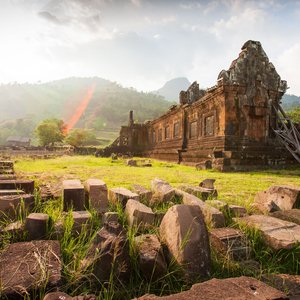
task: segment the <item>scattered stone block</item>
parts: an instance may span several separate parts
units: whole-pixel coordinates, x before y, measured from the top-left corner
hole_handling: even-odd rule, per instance
[[[93,266],[93,273],[100,282],[110,281],[111,275],[116,280],[124,281],[129,278],[130,270],[130,264],[129,245],[126,233],[120,224],[114,222],[104,223],[104,226],[98,232],[88,251],[86,258],[83,260],[81,265],[84,269],[89,266]]]
[[[135,242],[138,252],[139,256],[139,260],[140,270],[144,277],[148,280],[154,281],[160,278],[165,275],[167,271],[167,267],[163,252],[162,246],[159,241],[155,234],[145,234],[147,235],[142,235],[135,238]]]
[[[288,210],[294,208],[300,207],[300,187],[278,186],[271,186],[270,188],[264,191],[258,192],[255,196],[253,206],[263,213],[267,213],[274,212],[280,210]]]
[[[148,203],[151,201],[152,195],[152,191],[148,190],[144,187],[143,186],[134,184],[132,187],[134,193],[138,194],[139,196],[140,201]]]
[[[229,205],[228,207],[229,213],[231,217],[242,217],[247,215],[247,211],[246,208],[242,207],[243,206],[233,205]]]
[[[132,159],[128,159],[126,163],[128,167],[129,166],[135,166],[136,168],[137,164],[137,160]]]
[[[50,241],[38,241],[14,243],[7,246],[0,255],[0,271],[1,295],[10,299],[19,298],[26,295],[28,292],[30,296],[32,290],[46,287],[47,288],[55,288],[59,286],[61,282],[61,264],[60,245],[58,241],[48,240]]]
[[[205,188],[201,187],[184,185],[178,188],[201,199],[202,200],[206,200],[209,198],[213,198],[217,197],[217,193],[216,190],[212,189]]]
[[[205,218],[205,222],[208,224],[211,224],[211,226],[217,228],[221,227],[225,227],[225,217],[223,213],[217,209],[207,204],[195,196],[185,192],[178,189],[176,189],[176,193],[177,195],[182,197],[182,200],[183,204],[190,205],[195,205],[199,206]]]
[[[260,231],[264,238],[265,243],[270,247],[275,250],[286,249],[290,249],[299,244],[300,240],[300,225],[282,220],[273,217],[262,215],[253,215],[235,219],[239,222],[251,228],[254,228]]]
[[[76,211],[80,211],[85,209],[85,197],[84,188],[80,181],[81,180],[64,180],[63,183],[63,210],[66,211],[72,209]]]
[[[215,189],[214,186],[215,179],[204,179],[203,181],[199,183],[199,187],[201,187],[214,190]]]
[[[2,218],[6,218],[15,219],[22,210],[29,211],[33,205],[34,203],[34,196],[32,195],[26,194],[23,194],[19,195],[12,195],[0,196],[0,219]]]
[[[155,195],[160,201],[161,202],[170,202],[175,196],[175,189],[168,183],[158,178],[155,178],[155,179],[151,181],[151,188],[153,191]]]
[[[288,299],[295,300],[300,299],[300,276],[298,275],[282,274],[263,274],[262,277],[262,281],[270,285],[275,287],[279,290],[288,294],[286,295],[291,298]]]
[[[246,237],[242,231],[238,229],[230,228],[217,228],[210,231],[210,237],[211,245],[220,253],[225,256],[229,256],[231,259],[239,261],[242,260],[248,260],[250,256],[250,247],[248,247]]]
[[[290,209],[292,210],[277,211],[271,214],[271,216],[284,220],[295,223],[299,225],[300,225],[300,209]]]
[[[138,194],[134,193],[129,190],[125,188],[119,187],[121,188],[115,188],[109,189],[109,194],[108,192],[109,198],[109,199],[113,204],[118,205],[116,204],[121,204],[122,207],[125,208],[126,204],[129,199],[131,199],[139,201],[139,197]]]
[[[139,227],[140,228],[145,228],[150,226],[154,224],[155,219],[155,215],[150,207],[148,207],[140,202],[135,200],[129,199],[126,204],[125,213],[126,213],[129,226],[133,226],[134,225]]]
[[[102,219],[102,223],[111,222],[118,222],[118,220],[119,216],[117,212],[107,212],[103,215]]]
[[[241,300],[288,300],[289,298],[282,292],[254,278],[244,276],[236,278],[218,279],[214,278],[205,282],[194,284],[190,290],[168,296],[144,295],[136,300],[185,300],[189,299],[194,300],[216,300],[220,299],[225,300],[234,300],[232,299]]]
[[[92,216],[91,216],[90,212],[86,211],[72,211],[72,215],[74,222],[72,230],[74,233],[78,234],[83,230],[87,230],[91,223]]]
[[[31,240],[39,240],[45,239],[46,235],[47,237],[48,227],[49,217],[47,214],[39,213],[32,213],[27,216],[25,223],[25,229],[28,233],[28,239]]]
[[[85,188],[89,197],[91,207],[102,213],[106,212],[108,209],[108,192],[107,188],[106,183],[98,179],[88,179],[85,183]]]
[[[34,181],[32,180],[1,180],[0,183],[0,189],[4,190],[5,189],[18,189],[22,190],[26,193],[29,194],[33,194],[34,192]]]
[[[168,210],[163,219],[160,226],[160,235],[161,239],[166,245],[170,254],[182,268],[187,279],[192,279],[194,280],[199,277],[204,278],[210,275],[211,265],[210,249],[207,229],[205,224],[203,215],[199,206],[183,205],[174,205]]]
[[[205,201],[205,203],[219,210],[223,211],[227,211],[228,209],[228,204],[226,202],[219,200],[209,200]]]

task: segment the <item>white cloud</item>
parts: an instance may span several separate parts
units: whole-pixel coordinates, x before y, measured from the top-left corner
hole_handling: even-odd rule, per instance
[[[277,70],[280,74],[282,78],[283,79],[287,80],[289,88],[288,93],[292,93],[298,95],[300,95],[300,83],[299,79],[300,61],[300,42],[295,44],[293,46],[289,48],[280,55],[276,61],[277,69]]]

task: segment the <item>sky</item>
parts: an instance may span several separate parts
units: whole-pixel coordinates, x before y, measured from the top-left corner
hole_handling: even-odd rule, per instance
[[[19,82],[45,82],[68,77],[91,77],[96,76],[115,81],[126,87],[132,87],[145,92],[158,89],[167,81],[176,77],[187,77],[191,82],[197,80],[201,88],[206,88],[214,85],[220,70],[229,68],[231,61],[237,57],[243,44],[249,39],[260,41],[270,60],[275,66],[282,79],[287,80],[289,88],[288,93],[300,95],[300,0],[264,0],[258,1],[236,0],[159,0],[0,0],[0,83]]]

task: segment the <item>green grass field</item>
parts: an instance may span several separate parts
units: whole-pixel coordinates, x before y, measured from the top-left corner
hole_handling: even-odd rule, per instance
[[[152,167],[134,167],[126,166],[126,160],[120,159],[112,162],[111,158],[98,158],[91,156],[66,156],[53,159],[45,160],[20,160],[15,163],[15,169],[18,175],[27,178],[35,179],[37,184],[44,183],[57,183],[63,179],[79,179],[83,181],[89,178],[97,178],[106,182],[108,188],[117,187],[124,187],[130,189],[132,184],[139,184],[149,188],[152,179],[157,177],[169,182],[172,186],[176,187],[182,184],[186,184],[197,185],[206,178],[212,178],[216,179],[215,185],[218,191],[219,195],[218,199],[223,200],[231,204],[240,204],[248,207],[257,192],[265,189],[273,185],[293,185],[300,186],[300,166],[296,168],[280,170],[274,170],[270,169],[264,171],[246,172],[224,173],[211,170],[197,170],[193,167],[185,166],[167,162],[152,160]]]

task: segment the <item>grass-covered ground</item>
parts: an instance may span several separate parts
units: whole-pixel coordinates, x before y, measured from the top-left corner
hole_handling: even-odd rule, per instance
[[[219,194],[218,199],[229,203],[243,205],[251,212],[251,204],[256,193],[267,188],[272,185],[291,185],[300,186],[300,167],[291,169],[279,170],[271,170],[242,173],[224,173],[213,171],[197,171],[196,168],[152,160],[152,167],[132,167],[126,166],[126,161],[121,159],[114,161],[109,158],[97,158],[90,156],[68,156],[45,160],[18,159],[15,164],[15,171],[19,177],[36,179],[36,185],[47,184],[59,186],[63,179],[79,179],[83,181],[89,178],[97,178],[106,182],[108,188],[117,187],[131,188],[131,184],[139,184],[149,188],[151,180],[156,177],[163,179],[175,187],[184,184],[197,185],[206,178],[212,178],[216,179],[215,185]],[[134,237],[138,234],[135,228],[128,228],[125,215],[120,207],[110,207],[119,213],[119,222],[127,229],[130,247],[132,270],[128,283],[119,286],[113,279],[107,284],[103,285],[96,280],[89,269],[83,270],[80,266],[80,262],[85,256],[89,245],[95,234],[102,226],[101,221],[95,212],[91,211],[93,217],[92,228],[90,232],[83,231],[78,237],[71,234],[72,218],[69,213],[64,225],[64,234],[60,238],[63,268],[62,273],[64,280],[61,290],[75,296],[80,294],[95,293],[99,299],[111,300],[116,299],[131,299],[146,293],[165,294],[175,293],[188,288],[191,286],[183,281],[179,269],[173,264],[169,265],[168,274],[164,277],[151,283],[140,276],[134,242]],[[252,249],[252,256],[258,263],[258,271],[253,271],[251,267],[246,267],[232,261],[226,257],[219,256],[212,250],[212,261],[213,265],[211,277],[221,278],[244,275],[253,275],[260,279],[261,273],[284,273],[299,274],[299,262],[300,248],[274,253],[264,245],[263,241],[257,232],[250,231],[243,228],[250,239],[250,245]],[[63,218],[61,199],[42,203],[37,193],[35,211],[47,213],[50,217],[53,223]],[[18,237],[1,235],[0,251],[8,243],[25,240],[25,236]],[[39,289],[36,295],[32,295],[27,299],[42,299],[44,291]],[[54,227],[50,225],[48,238],[54,238]],[[158,228],[151,228],[150,233],[158,233]],[[20,214],[19,219],[25,218]]]
[[[272,185],[296,185],[300,186],[300,166],[290,169],[275,170],[269,169],[264,171],[246,172],[224,173],[211,170],[197,170],[193,167],[185,166],[172,163],[151,160],[153,167],[132,167],[126,166],[126,160],[120,159],[112,162],[111,158],[98,158],[91,156],[66,156],[53,159],[45,160],[33,160],[29,159],[25,160],[19,159],[15,164],[15,169],[18,175],[37,180],[37,184],[56,183],[63,179],[75,178],[83,181],[89,178],[97,178],[106,182],[108,188],[117,187],[121,187],[130,188],[132,184],[139,184],[144,186],[150,188],[150,183],[153,178],[158,177],[168,182],[175,187],[185,184],[197,185],[206,178],[212,178],[216,179],[215,185],[219,195],[218,199],[234,204],[240,204],[248,207],[257,192],[265,189]]]

